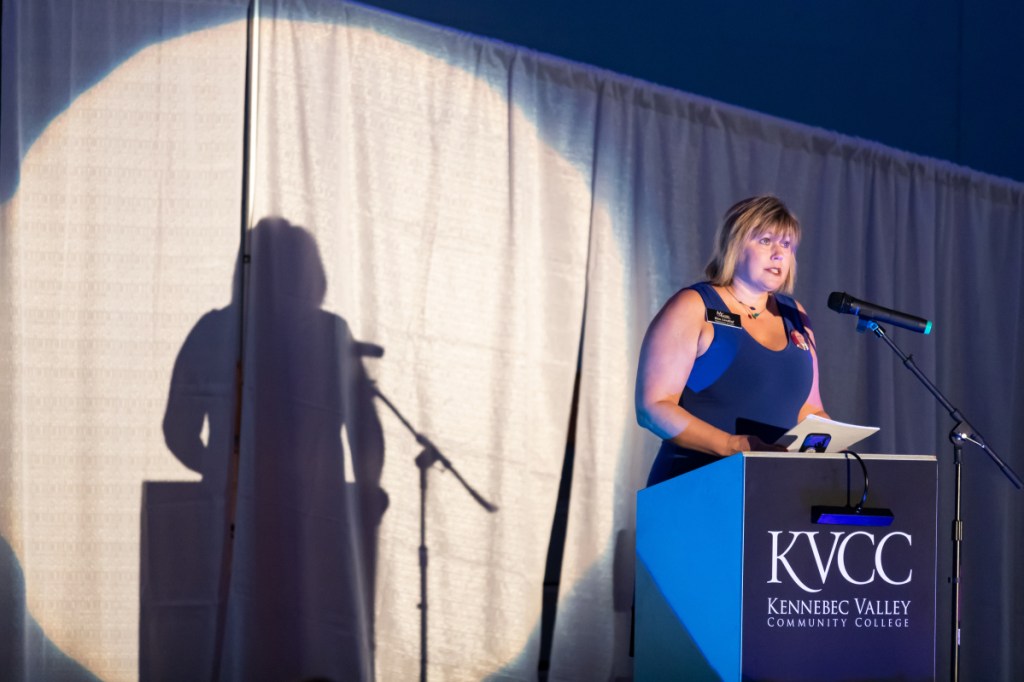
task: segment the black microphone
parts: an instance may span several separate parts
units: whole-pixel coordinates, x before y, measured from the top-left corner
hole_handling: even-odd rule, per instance
[[[854,298],[843,292],[832,292],[828,299],[828,308],[842,314],[851,314],[861,318],[878,322],[886,322],[918,333],[929,334],[932,328],[932,321],[883,307]]]

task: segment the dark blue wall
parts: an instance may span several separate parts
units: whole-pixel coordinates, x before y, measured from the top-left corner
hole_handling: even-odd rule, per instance
[[[363,0],[366,4],[549,53],[773,115],[877,141],[898,148],[959,163],[982,171],[1024,181],[1024,8],[1021,0],[723,0],[634,0],[630,3],[586,0]]]

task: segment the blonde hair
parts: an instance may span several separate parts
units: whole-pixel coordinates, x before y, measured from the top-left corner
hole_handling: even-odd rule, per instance
[[[798,219],[778,198],[768,195],[751,197],[738,202],[726,211],[716,238],[715,249],[704,273],[712,285],[729,286],[734,278],[736,263],[745,244],[752,236],[768,233],[779,234],[792,240],[794,253],[801,236],[801,229]],[[779,289],[781,293],[792,293],[795,281],[796,262],[794,258],[785,280]]]

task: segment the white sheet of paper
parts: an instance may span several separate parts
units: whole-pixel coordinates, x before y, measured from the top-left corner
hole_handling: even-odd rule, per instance
[[[810,415],[777,440],[776,444],[786,447],[788,451],[799,451],[807,436],[813,434],[826,434],[832,437],[824,452],[839,452],[849,449],[855,444],[878,431],[878,427],[857,425],[840,422],[814,415]]]

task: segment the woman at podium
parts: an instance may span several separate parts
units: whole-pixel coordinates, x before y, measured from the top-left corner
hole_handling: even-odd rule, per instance
[[[664,440],[646,482],[650,486],[738,452],[782,449],[771,443],[809,414],[825,415],[818,388],[818,366],[813,333],[803,306],[791,298],[796,272],[796,251],[802,233],[798,220],[777,197],[758,196],[739,201],[726,212],[715,242],[715,250],[705,270],[707,279],[675,293],[653,319],[645,335],[639,361],[635,399],[638,422]]]

